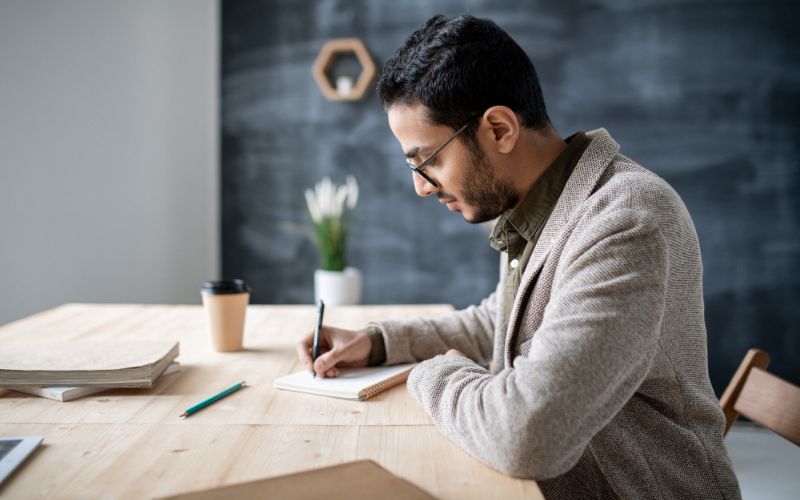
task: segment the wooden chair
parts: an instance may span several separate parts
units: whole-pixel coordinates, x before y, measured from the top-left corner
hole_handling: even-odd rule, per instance
[[[800,447],[800,387],[766,371],[771,359],[767,353],[758,349],[750,349],[747,353],[721,398],[720,402],[726,419],[725,434],[726,435],[739,414],[770,429]]]

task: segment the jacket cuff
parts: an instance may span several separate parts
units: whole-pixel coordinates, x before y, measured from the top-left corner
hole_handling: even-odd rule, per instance
[[[369,325],[364,329],[362,331],[367,334],[371,344],[371,348],[368,360],[368,366],[376,366],[384,364],[386,360],[386,349],[383,335],[379,327],[375,325]]]

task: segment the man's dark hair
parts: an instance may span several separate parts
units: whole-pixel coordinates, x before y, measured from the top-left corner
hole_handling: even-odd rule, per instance
[[[450,19],[438,14],[428,20],[422,27],[412,34],[385,65],[377,85],[377,92],[385,110],[395,104],[410,105],[419,102],[428,108],[431,122],[457,129],[493,105],[506,105],[520,116],[522,126],[539,130],[549,123],[544,101],[535,68],[527,55],[515,41],[492,21],[463,15]],[[466,137],[474,136],[475,127],[472,123],[465,132]]]

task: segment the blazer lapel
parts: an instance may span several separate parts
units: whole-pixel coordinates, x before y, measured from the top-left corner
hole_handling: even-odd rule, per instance
[[[587,133],[591,141],[576,165],[544,228],[522,277],[520,286],[517,291],[511,311],[506,332],[505,353],[505,366],[512,366],[512,353],[515,342],[515,332],[522,330],[517,327],[524,304],[549,254],[554,242],[562,236],[567,222],[577,206],[587,199],[603,173],[619,151],[619,146],[605,129],[601,128]],[[530,306],[542,312],[547,303],[535,303]]]

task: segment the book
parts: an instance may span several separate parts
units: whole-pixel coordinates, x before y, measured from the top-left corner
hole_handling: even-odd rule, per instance
[[[409,481],[392,474],[372,460],[361,460],[322,468],[269,478],[218,487],[160,498],[159,500],[225,500],[239,498],[255,499],[308,500],[324,499],[329,500],[370,500],[379,498],[383,500],[430,500],[436,498]]]
[[[107,387],[152,387],[168,366],[179,355],[179,344],[175,341],[76,341],[66,342],[29,343],[5,346],[0,351],[0,387],[21,386],[78,386],[87,385]]]
[[[51,386],[47,387],[29,386],[18,386],[4,387],[7,389],[31,395],[38,396],[58,401],[65,402],[71,401],[86,396],[109,390],[114,388],[102,386],[84,386]],[[180,363],[176,362],[172,362],[166,369],[162,375],[163,376],[180,371]]]
[[[26,458],[32,454],[35,449],[37,449],[43,440],[43,436],[23,436],[5,437],[0,437],[0,484],[2,484]]]
[[[405,382],[415,363],[398,365],[362,368],[341,368],[339,377],[331,378],[314,378],[310,372],[304,371],[277,378],[274,382],[274,388],[361,401],[368,399],[396,385]]]

